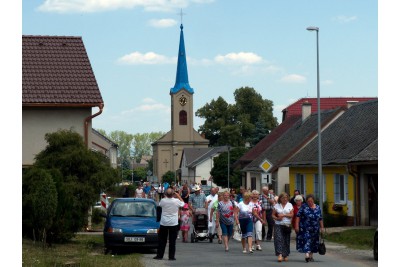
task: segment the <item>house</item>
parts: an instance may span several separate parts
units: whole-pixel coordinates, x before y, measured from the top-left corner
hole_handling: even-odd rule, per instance
[[[111,166],[114,168],[117,168],[117,166],[118,144],[115,143],[111,140],[94,129],[92,127],[92,135],[91,150],[99,152],[109,158]]]
[[[289,180],[289,168],[281,165],[317,136],[317,114],[312,114],[308,111],[305,112],[310,115],[301,117],[275,141],[256,158],[242,169],[246,174],[245,179],[245,184],[250,185],[250,188],[260,191],[263,183],[271,183],[274,190],[278,194],[282,192],[288,192]],[[326,110],[321,113],[321,126],[323,130],[325,127],[344,112],[344,108],[337,108],[333,110]],[[268,161],[269,169],[264,169],[263,164]],[[308,104],[308,110],[310,107]]]
[[[190,184],[197,183],[208,183],[212,184],[212,179],[210,179],[210,174],[211,170],[214,166],[214,158],[219,156],[222,153],[228,151],[228,146],[220,146],[222,147],[199,148],[184,148],[183,150],[179,168],[179,180],[182,184],[186,183]]]
[[[272,188],[277,192],[288,191],[289,175],[287,168],[279,168],[279,172],[284,178],[277,180],[277,172],[273,176],[270,171],[277,171],[277,164],[295,152],[296,145],[300,145],[306,140],[310,140],[317,135],[317,117],[315,113],[317,109],[317,98],[303,98],[290,105],[282,111],[283,115],[282,123],[279,125],[233,164],[233,168],[238,168],[243,171],[242,181],[242,185],[248,188],[260,190],[263,184],[271,184]],[[362,98],[350,97],[341,97],[336,98],[321,98],[321,113],[328,112],[338,108],[345,109],[354,103],[367,101],[377,98],[366,97]],[[291,129],[291,135],[295,132],[292,128],[300,127],[304,130],[307,125],[310,125],[309,132],[310,136],[296,136],[296,138],[291,140],[285,140],[290,144],[283,145],[283,140],[279,141],[280,145],[275,143],[280,139]],[[260,166],[264,161],[270,163],[265,155],[271,155],[274,159],[273,165],[270,170],[266,171]],[[310,114],[315,125],[311,127],[309,120],[304,126],[302,123]],[[267,150],[272,146],[275,146],[275,149],[282,146],[285,151],[273,152]],[[275,152],[275,156],[270,154]]]
[[[45,148],[47,144],[44,138],[46,133],[55,132],[61,129],[73,130],[82,136],[88,149],[92,144],[92,119],[101,114],[104,106],[103,100],[94,74],[83,42],[81,37],[63,36],[43,36],[23,35],[22,40],[22,166],[31,166],[34,162],[35,155]],[[93,115],[92,108],[98,109]]]
[[[324,186],[324,195],[323,199],[327,204],[329,214],[347,214],[347,225],[377,225],[378,203],[378,100],[372,100],[366,102],[355,104],[324,129],[321,135],[322,159]],[[305,194],[311,193],[318,194],[318,184],[317,155],[318,151],[317,140],[314,139],[281,165],[289,167],[290,185],[290,193],[295,189],[299,189]]]

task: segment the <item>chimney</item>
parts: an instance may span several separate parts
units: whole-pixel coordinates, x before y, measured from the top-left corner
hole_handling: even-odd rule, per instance
[[[354,101],[353,99],[353,101],[349,100],[348,102],[347,100],[347,109],[348,109],[357,103],[358,103],[358,101]]]
[[[308,118],[311,114],[311,108],[312,104],[307,101],[302,104],[302,121],[303,121]]]

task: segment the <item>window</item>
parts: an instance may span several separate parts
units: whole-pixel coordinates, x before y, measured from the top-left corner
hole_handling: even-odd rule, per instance
[[[335,203],[343,204],[347,202],[347,197],[348,191],[347,193],[348,183],[347,178],[345,175],[341,174],[335,174],[334,179],[334,199]]]
[[[300,190],[301,194],[306,195],[307,193],[306,194],[305,181],[305,175],[303,174],[296,174],[295,181],[295,189]]]
[[[179,125],[187,125],[187,115],[186,111],[183,110],[179,112]]]
[[[256,190],[256,177],[251,177],[251,190]]]

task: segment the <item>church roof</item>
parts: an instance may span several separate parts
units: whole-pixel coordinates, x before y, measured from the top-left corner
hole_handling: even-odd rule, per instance
[[[176,79],[175,86],[170,90],[170,94],[172,94],[176,93],[182,89],[184,89],[188,92],[192,94],[194,93],[193,87],[192,89],[189,84],[187,66],[185,49],[183,31],[183,26],[181,23],[180,30],[181,28],[180,36],[180,40],[177,65]]]

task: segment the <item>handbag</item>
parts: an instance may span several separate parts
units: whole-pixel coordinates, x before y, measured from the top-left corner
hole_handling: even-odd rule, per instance
[[[241,242],[242,237],[241,236],[241,232],[240,225],[237,225],[237,229],[234,230],[233,239],[237,241]]]
[[[326,253],[326,248],[322,234],[321,232],[319,243],[318,249],[318,253],[321,255],[325,255]]]

